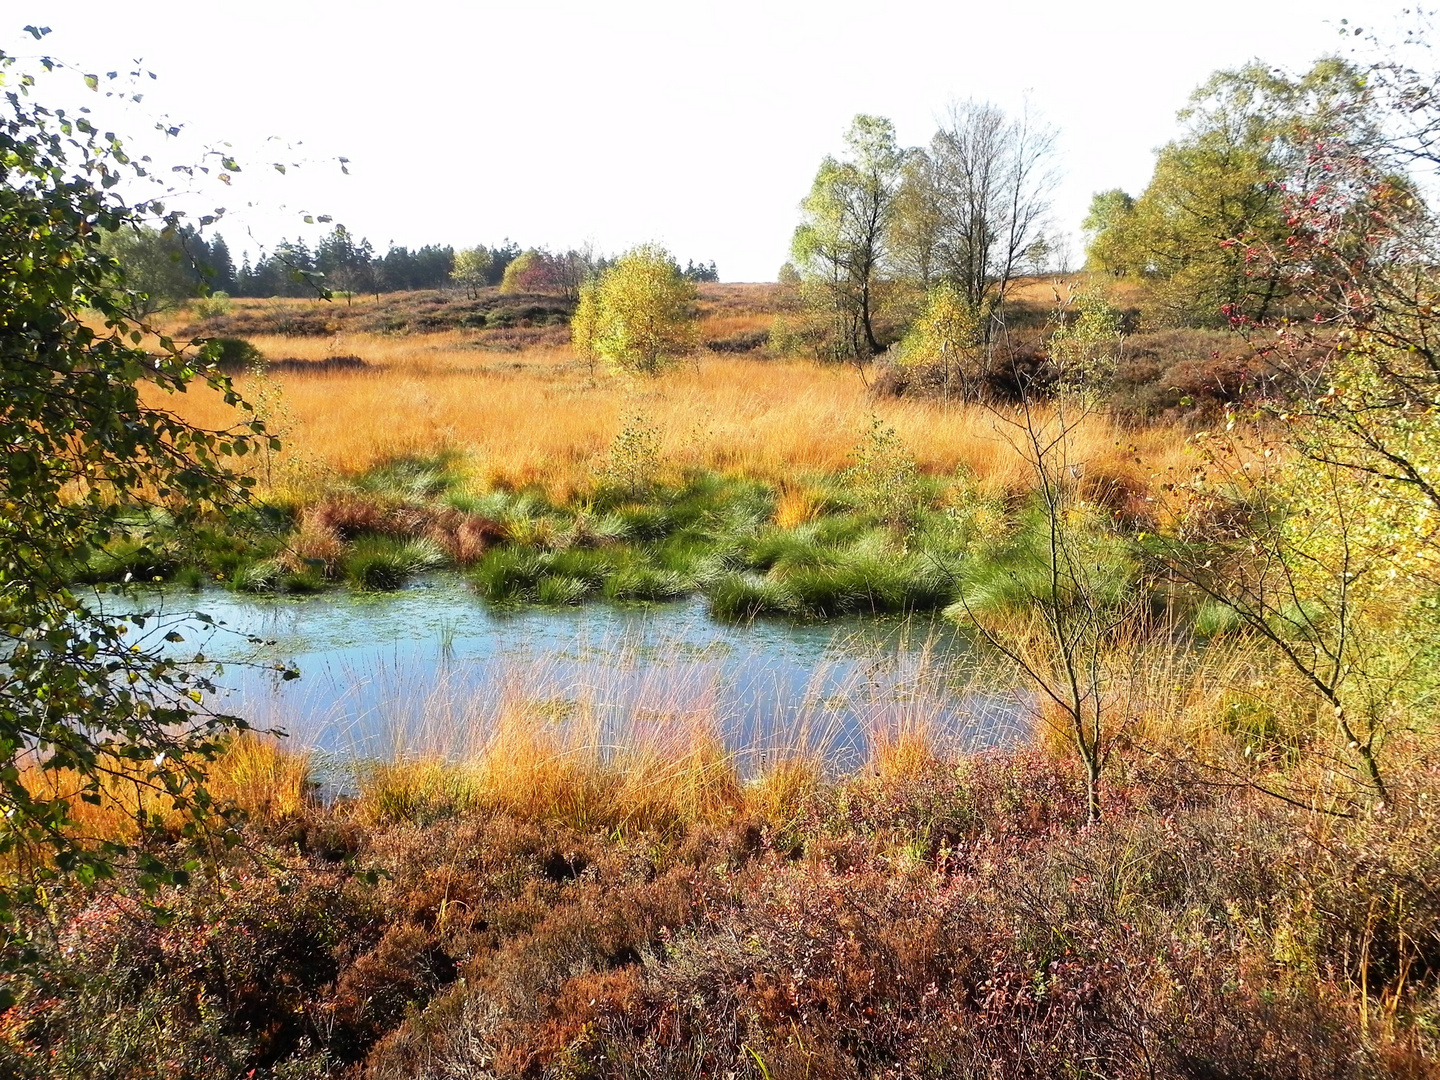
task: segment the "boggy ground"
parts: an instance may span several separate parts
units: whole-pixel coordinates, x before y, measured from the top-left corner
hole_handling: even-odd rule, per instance
[[[284,444],[240,463],[259,482],[256,505],[179,541],[160,519],[136,519],[131,533],[75,571],[83,582],[167,579],[261,591],[311,591],[342,582],[364,589],[395,588],[416,572],[446,566],[469,572],[482,596],[500,602],[650,601],[703,592],[716,616],[741,619],[764,613],[804,618],[943,607],[957,599],[963,552],[981,572],[1026,538],[1026,512],[1036,479],[1007,407],[950,404],[919,394],[877,395],[855,369],[774,354],[764,338],[783,301],[773,286],[704,286],[699,303],[701,350],[657,379],[632,378],[591,367],[571,353],[556,320],[511,326],[406,322],[403,330],[376,329],[384,312],[440,313],[524,302],[527,298],[417,294],[346,302],[241,301],[207,327],[176,320],[175,333],[246,331],[270,367],[236,373],[237,385]],[[1164,491],[1192,465],[1183,427],[1097,409],[1074,419],[1071,443],[1084,496],[1121,531],[1150,527],[1163,511]],[[211,394],[195,391],[152,402],[210,427],[229,426],[237,415]]]
[[[290,796],[258,804],[254,771],[239,785],[254,811],[242,849],[225,857],[218,882],[162,897],[174,918],[159,924],[115,891],[54,903],[43,949],[47,980],[27,985],[0,1025],[0,1073],[22,1077],[995,1077],[1419,1077],[1436,1075],[1440,961],[1440,774],[1417,769],[1403,808],[1335,819],[1240,790],[1201,784],[1186,769],[1131,761],[1109,786],[1105,821],[1089,827],[1072,769],[1037,750],[948,761],[914,749],[882,756],[862,775],[831,781],[794,762],[749,785],[715,774],[703,790],[667,788],[642,801],[615,776],[475,789],[442,767],[381,771],[358,800],[327,808]],[[294,796],[299,775],[270,763],[269,777]]]

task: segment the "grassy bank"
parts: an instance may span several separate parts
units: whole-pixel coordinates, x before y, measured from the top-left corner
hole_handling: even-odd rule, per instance
[[[170,582],[194,588],[207,582],[254,594],[309,593],[335,586],[379,592],[401,588],[417,574],[440,569],[463,572],[480,598],[495,605],[656,602],[703,594],[714,617],[731,621],[771,616],[810,620],[857,614],[899,614],[947,608],[963,595],[979,609],[1024,603],[1025,580],[1019,572],[1046,528],[1029,495],[994,499],[976,491],[967,477],[897,477],[895,484],[909,484],[903,526],[893,523],[873,489],[890,478],[858,480],[849,475],[821,475],[783,486],[706,472],[631,486],[601,480],[583,500],[555,504],[537,490],[476,492],[463,455],[388,462],[289,509],[261,503],[248,513],[181,535],[156,515],[131,520],[129,532],[74,569],[75,579],[89,583]],[[1093,504],[1114,553],[1117,588],[1134,575],[1122,552],[1138,525],[1097,502]]]

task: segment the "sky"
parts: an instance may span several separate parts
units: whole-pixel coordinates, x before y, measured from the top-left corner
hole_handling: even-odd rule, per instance
[[[1037,114],[1060,132],[1051,231],[1069,235],[1078,262],[1081,222],[1093,192],[1120,187],[1137,194],[1149,180],[1155,150],[1177,134],[1176,112],[1212,71],[1255,59],[1301,71],[1320,55],[1352,48],[1340,20],[1382,30],[1394,25],[1402,5],[1391,0],[1030,1],[1024,4],[827,0],[494,3],[249,1],[235,5],[135,0],[9,0],[0,49],[18,56],[54,55],[84,71],[124,70],[135,59],[158,78],[145,84],[144,114],[166,114],[196,140],[233,145],[244,182],[212,199],[229,211],[220,228],[237,251],[304,233],[299,214],[327,214],[377,245],[518,243],[560,249],[589,242],[602,252],[658,241],[683,261],[715,261],[723,281],[771,281],[786,258],[801,201],[824,154],[839,152],[850,118],[861,111],[891,118],[903,145],[926,143],[949,103],[971,98]],[[27,22],[52,28],[42,46],[20,31]],[[261,166],[272,159],[303,164],[281,176]]]

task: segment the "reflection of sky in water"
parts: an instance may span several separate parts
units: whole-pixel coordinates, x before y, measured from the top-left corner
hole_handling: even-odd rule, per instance
[[[217,591],[148,593],[104,598],[108,610],[204,611],[227,628],[211,635],[189,622],[177,651],[189,656],[202,641],[207,656],[228,663],[220,682],[229,688],[222,707],[263,726],[278,726],[325,754],[372,757],[408,752],[460,753],[484,737],[485,722],[508,700],[545,700],[559,717],[583,711],[603,739],[617,739],[636,715],[712,717],[730,750],[768,754],[790,749],[824,750],[839,768],[862,760],[872,732],[895,732],[924,725],[969,748],[1005,742],[1019,734],[1017,702],[1010,696],[963,688],[968,649],[946,624],[928,619],[851,619],[801,625],[771,620],[736,626],[710,620],[700,599],[667,605],[499,609],[484,605],[456,575],[435,575],[397,593],[369,597],[340,590],[309,598],[261,598]],[[246,659],[292,662],[303,674],[293,683],[237,662]],[[259,649],[246,644],[245,633],[267,640]]]

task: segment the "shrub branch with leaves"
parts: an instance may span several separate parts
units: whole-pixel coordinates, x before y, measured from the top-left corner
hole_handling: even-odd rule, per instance
[[[216,669],[197,651],[185,662],[174,658],[182,635],[148,615],[115,615],[68,584],[72,568],[121,534],[123,515],[164,512],[181,525],[244,494],[228,463],[268,439],[258,419],[231,430],[203,430],[145,403],[142,386],[170,394],[204,383],[232,406],[245,406],[207,352],[157,337],[158,353],[141,347],[151,329],[129,320],[133,298],[115,284],[115,263],[104,251],[104,236],[163,214],[158,201],[127,201],[119,192],[123,178],[146,180],[148,165],[130,160],[115,137],[101,133],[85,118],[35,101],[36,80],[0,53],[0,70],[7,82],[0,125],[0,439],[4,462],[0,500],[0,814],[0,921],[7,925],[65,878],[85,883],[111,876],[122,863],[137,868],[144,889],[184,880],[187,869],[164,862],[138,845],[87,841],[74,826],[80,803],[100,804],[117,780],[157,794],[183,823],[181,834],[198,837],[214,806],[204,787],[204,764],[245,721],[207,708]]]

